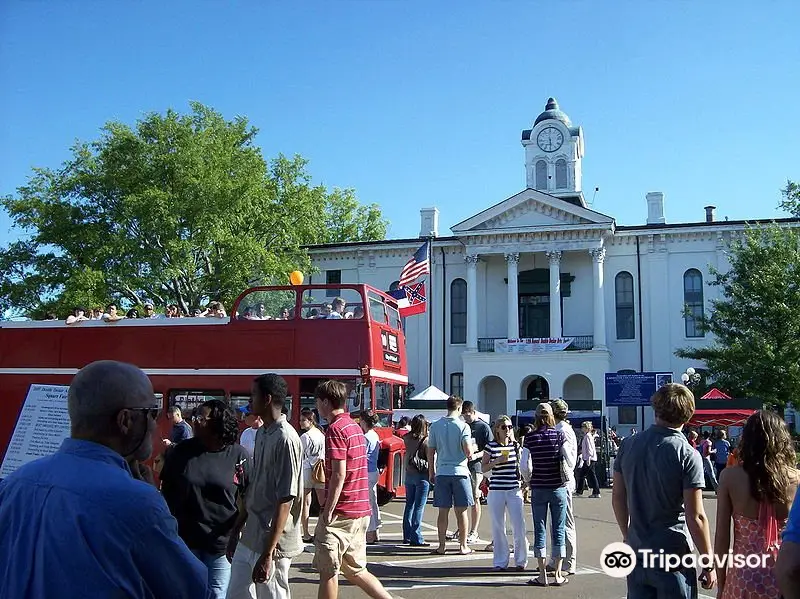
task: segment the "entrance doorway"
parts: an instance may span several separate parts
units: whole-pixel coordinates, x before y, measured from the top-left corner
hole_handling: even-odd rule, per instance
[[[550,333],[550,298],[549,294],[520,294],[519,299],[519,312],[520,338],[542,338],[549,337]]]

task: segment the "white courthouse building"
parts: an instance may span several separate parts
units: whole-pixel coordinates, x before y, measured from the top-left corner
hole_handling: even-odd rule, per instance
[[[642,213],[648,215],[643,225],[617,226],[614,218],[588,208],[581,181],[585,137],[551,97],[531,128],[522,131],[527,188],[450,227],[451,235],[440,235],[438,209],[422,207],[420,238],[324,245],[310,248],[312,262],[319,271],[309,283],[364,283],[386,290],[396,283],[402,268],[426,237],[432,237],[430,276],[425,278],[428,295],[428,312],[405,319],[410,381],[419,391],[430,384],[476,402],[480,411],[493,415],[518,413],[518,401],[562,397],[569,402],[603,401],[605,372],[671,371],[677,381],[688,366],[703,366],[674,356],[676,348],[706,345],[710,341],[697,326],[696,317],[707,311],[719,290],[708,285],[711,267],[724,272],[728,267],[726,248],[731,239],[747,227],[744,221],[715,221],[714,207],[697,207],[698,222],[670,223],[665,218],[663,192],[642,192]],[[564,338],[573,340],[565,351],[503,353],[506,340]],[[649,408],[608,408],[608,419],[625,433],[632,425],[640,430],[653,421]]]

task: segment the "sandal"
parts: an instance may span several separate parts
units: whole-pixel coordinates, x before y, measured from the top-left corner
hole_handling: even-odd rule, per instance
[[[527,585],[531,586],[540,587],[546,587],[550,586],[548,582],[544,583],[540,582],[538,578],[533,578],[527,581]]]
[[[441,555],[439,556],[445,555],[447,550],[445,549],[441,551],[437,548],[431,551],[431,555]]]
[[[567,585],[569,582],[569,580],[565,575],[561,582],[555,581],[552,586],[556,586],[558,587]]]

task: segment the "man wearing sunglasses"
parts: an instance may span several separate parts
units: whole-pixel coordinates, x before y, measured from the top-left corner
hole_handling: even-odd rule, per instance
[[[134,478],[127,463],[147,460],[153,451],[153,435],[159,410],[149,378],[134,365],[102,360],[88,365],[73,377],[67,400],[72,434],[54,455],[30,462],[0,483],[0,597],[55,599],[77,599],[82,597],[179,598],[208,598],[207,569],[177,536],[177,525],[155,487]]]

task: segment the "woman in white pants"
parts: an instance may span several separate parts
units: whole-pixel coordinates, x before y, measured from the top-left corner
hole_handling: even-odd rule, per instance
[[[506,511],[510,518],[514,542],[514,566],[517,571],[523,571],[527,566],[528,549],[524,516],[519,461],[521,450],[520,445],[514,440],[512,423],[508,416],[502,415],[497,418],[494,427],[494,440],[486,445],[482,462],[483,472],[491,472],[487,502],[491,517],[493,542],[493,565],[495,570],[505,570],[509,567],[510,557],[508,542],[506,535]]]
[[[369,497],[371,508],[371,516],[366,535],[366,541],[369,546],[379,541],[378,529],[382,526],[377,498],[377,487],[379,475],[378,460],[380,449],[380,440],[377,433],[374,429],[378,422],[378,417],[372,409],[361,411],[359,423],[365,436],[368,470]]]

